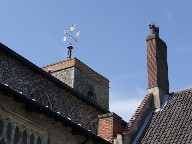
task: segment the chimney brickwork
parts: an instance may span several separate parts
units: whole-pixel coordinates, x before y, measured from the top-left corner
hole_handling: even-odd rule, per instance
[[[148,75],[148,88],[159,87],[163,90],[168,93],[169,91],[168,71],[167,58],[167,47],[165,43],[160,38],[155,35],[149,35],[146,40],[147,42],[147,57]]]
[[[114,113],[106,113],[108,114],[103,114],[98,116],[99,119],[98,124],[98,135],[103,138],[109,141],[111,141],[118,136],[116,135],[118,134],[122,134],[126,125],[126,122],[123,121],[121,117],[120,117]]]
[[[146,38],[147,44],[147,58],[148,76],[148,93],[153,93],[154,97],[154,102],[155,108],[159,108],[163,99],[166,94],[169,94],[169,86],[168,73],[167,54],[167,47],[165,42],[159,38],[159,27],[155,26],[154,22],[149,25],[151,32],[151,34]]]

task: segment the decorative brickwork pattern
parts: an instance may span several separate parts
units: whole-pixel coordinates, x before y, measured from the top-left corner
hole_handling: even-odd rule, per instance
[[[141,144],[152,143],[159,143],[168,144],[178,143],[178,144],[182,143],[187,144],[191,144],[192,142],[192,93],[192,89],[188,89],[183,91],[177,92],[171,96],[170,97],[166,105],[162,111],[156,112],[154,114],[147,128],[140,141]]]
[[[160,38],[155,35],[149,35],[146,40],[147,42],[147,57],[148,75],[148,88],[159,87],[163,90],[168,93],[169,91],[168,71],[167,58],[167,47],[165,43]]]

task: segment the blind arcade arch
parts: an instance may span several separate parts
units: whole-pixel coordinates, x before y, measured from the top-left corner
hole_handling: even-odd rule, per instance
[[[49,132],[46,130],[38,126],[33,124],[20,116],[19,117],[16,115],[7,111],[3,110],[0,107],[0,144],[11,144],[9,143],[18,144],[16,143],[21,144],[19,143],[25,144],[29,144],[27,143],[34,144],[48,144],[49,138]]]
[[[52,104],[50,99],[47,93],[43,87],[38,87],[34,89],[33,89],[30,95],[30,98],[45,106],[52,108]]]

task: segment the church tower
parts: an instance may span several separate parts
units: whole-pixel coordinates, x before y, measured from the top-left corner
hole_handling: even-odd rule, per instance
[[[42,68],[44,70],[64,83],[78,91],[80,93],[88,99],[94,102],[108,110],[109,110],[109,80],[98,73],[96,72],[78,59],[76,58],[72,58],[68,57],[68,59],[57,63],[46,66]]]

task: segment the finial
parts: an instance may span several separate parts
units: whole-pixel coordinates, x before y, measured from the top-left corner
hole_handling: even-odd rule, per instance
[[[72,50],[73,48],[71,44],[67,47],[68,49],[68,57],[66,58],[70,59],[72,55]]]
[[[154,24],[156,23],[152,22],[149,24],[150,32],[152,34],[156,34],[154,35],[159,36],[159,27]]]
[[[66,31],[65,29],[64,32],[64,36],[63,40],[64,42],[68,40],[68,38],[70,43],[68,47],[67,46],[68,50],[68,57],[66,58],[71,58],[72,54],[72,50],[73,48],[71,44],[71,40],[75,40],[73,41],[77,42],[77,38],[80,34],[80,31],[76,32],[74,37],[74,33],[73,33],[76,28],[76,24],[73,25],[71,25],[70,30]]]

